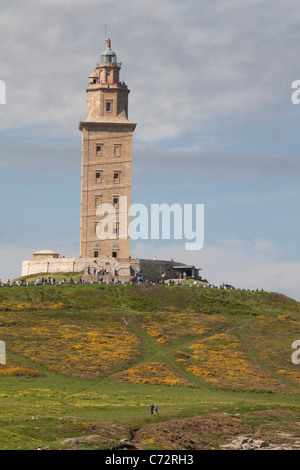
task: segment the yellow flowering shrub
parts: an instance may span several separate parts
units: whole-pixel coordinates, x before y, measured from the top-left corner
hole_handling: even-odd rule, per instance
[[[300,386],[300,366],[293,364],[291,355],[295,350],[291,347],[294,340],[300,339],[300,324],[288,315],[282,315],[276,318],[267,318],[259,319],[254,323],[249,325],[245,331],[248,340],[252,343],[263,362],[265,363],[277,373],[297,385]]]
[[[26,365],[20,361],[13,358],[8,355],[6,357],[6,364],[0,364],[0,376],[23,376],[38,377],[42,377],[46,375],[44,373],[30,367]]]
[[[148,363],[139,365],[135,367],[129,369],[123,372],[116,373],[113,377],[117,380],[124,381],[132,383],[138,383],[154,385],[167,385],[171,386],[175,385],[194,386],[194,384],[185,378],[180,375],[175,371],[167,364],[160,361],[155,361]]]
[[[12,304],[4,302],[0,303],[0,311],[23,311],[38,310],[43,309],[56,310],[66,308],[68,307],[62,302],[58,302],[56,303],[44,301],[42,304],[35,303],[31,302],[23,302],[15,304]]]
[[[234,321],[233,319],[219,315],[201,314],[192,311],[185,313],[159,313],[137,312],[137,319],[142,328],[151,336],[156,339],[158,343],[168,343],[181,338],[196,336],[200,336],[204,334],[216,332],[232,325]]]
[[[209,382],[219,387],[245,390],[284,391],[286,387],[270,375],[259,368],[256,364],[251,362],[246,356],[238,339],[232,335],[223,333],[214,335],[202,341],[197,342],[188,348],[192,351],[190,359],[184,358],[177,359],[185,368],[194,374],[203,378]]]
[[[0,338],[6,342],[7,349],[14,351],[23,356],[50,369],[66,375],[92,377],[114,372],[133,362],[141,354],[141,343],[138,337],[119,320],[117,315],[111,314],[95,314],[93,320],[85,320],[84,315],[72,314],[64,315],[60,313],[58,316],[51,313],[22,312],[21,316],[17,313],[11,313],[1,317]]]

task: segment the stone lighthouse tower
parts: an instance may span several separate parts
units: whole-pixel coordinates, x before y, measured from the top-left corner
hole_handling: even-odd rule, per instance
[[[106,39],[106,49],[101,55],[100,61],[93,72],[89,77],[89,84],[87,90],[87,120],[78,124],[82,134],[81,206],[80,239],[80,258],[99,258],[111,256],[120,259],[128,259],[130,255],[130,239],[127,232],[120,233],[121,226],[124,219],[129,225],[129,217],[127,210],[131,204],[132,178],[132,143],[133,133],[136,125],[128,120],[128,100],[129,90],[126,84],[120,81],[120,75],[121,63],[117,63],[117,57],[111,48],[111,40]],[[112,209],[110,222],[105,225],[104,221],[108,221],[108,212],[104,212],[105,205]],[[105,237],[99,235],[105,231]],[[98,227],[103,227],[101,232]]]

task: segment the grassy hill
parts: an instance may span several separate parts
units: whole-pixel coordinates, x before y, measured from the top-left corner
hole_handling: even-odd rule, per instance
[[[271,445],[295,445],[299,435],[300,406],[299,402],[300,380],[300,366],[292,363],[292,342],[300,338],[300,303],[276,293],[223,290],[202,287],[151,285],[68,284],[0,288],[0,339],[6,343],[6,364],[0,365],[0,449],[33,449],[39,446],[54,449],[110,449],[126,447],[149,449],[183,449],[218,448],[244,433],[268,440]],[[150,416],[150,403],[159,404],[159,416]]]

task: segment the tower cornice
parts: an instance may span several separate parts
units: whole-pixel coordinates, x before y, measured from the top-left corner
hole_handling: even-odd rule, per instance
[[[114,83],[90,83],[88,89],[87,87],[86,92],[95,91],[100,90],[105,91],[109,90],[110,92],[123,91],[130,93],[130,91],[127,86],[126,84]]]
[[[105,121],[107,122],[101,121],[84,121],[79,123],[79,130],[82,131],[83,129],[92,130],[96,129],[97,130],[102,129],[107,131],[109,127],[113,126],[115,130],[129,132],[134,132],[135,129],[137,124],[136,123],[117,121]]]

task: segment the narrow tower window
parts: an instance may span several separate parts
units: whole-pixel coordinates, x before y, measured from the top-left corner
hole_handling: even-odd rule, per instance
[[[102,156],[103,145],[99,143],[100,144],[96,144],[96,155],[98,156]]]
[[[120,181],[120,172],[114,172],[113,179],[114,183],[119,183]]]

